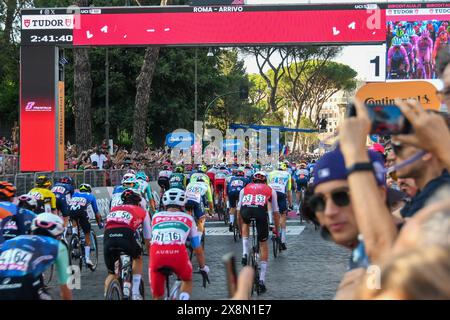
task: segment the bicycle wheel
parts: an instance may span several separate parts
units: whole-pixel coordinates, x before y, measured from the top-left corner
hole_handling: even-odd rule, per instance
[[[236,222],[233,225],[233,233],[234,241],[237,242],[239,233],[239,229]]]
[[[228,225],[229,223],[229,209],[225,209],[224,212],[224,221],[225,225]]]
[[[107,289],[107,294],[106,292],[105,300],[122,300],[123,298],[122,291],[120,283],[117,279],[113,279],[115,280],[112,280]]]
[[[90,234],[91,245],[90,252],[90,260],[92,261],[93,265],[91,271],[95,271],[98,265],[98,253],[97,238],[94,232],[91,229]]]
[[[277,258],[279,247],[278,239],[276,237],[272,237],[273,248],[273,252],[274,258]]]
[[[145,287],[143,279],[141,278],[139,289],[141,295],[143,299],[144,301],[145,299]]]
[[[80,242],[77,234],[73,234],[69,239],[68,245],[69,247],[69,253],[70,259],[75,265],[78,264],[80,268],[80,272],[82,269],[82,250]]]
[[[205,230],[202,234],[201,240],[201,244],[204,251],[205,243]]]
[[[258,296],[260,294],[259,283],[259,269],[258,264],[256,258],[255,252],[252,249],[251,258],[251,266],[253,267],[254,271],[254,276],[251,294],[253,296],[254,292],[255,294],[255,291]]]

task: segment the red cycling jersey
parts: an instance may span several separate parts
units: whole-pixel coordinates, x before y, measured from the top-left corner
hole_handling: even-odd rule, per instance
[[[139,206],[131,205],[120,205],[112,208],[108,214],[106,218],[106,223],[105,228],[106,230],[114,228],[129,228],[135,231],[141,224],[144,224],[144,228],[144,232],[149,230],[150,226],[150,221],[147,213],[144,209]]]
[[[262,207],[267,211],[267,205],[269,201],[271,202],[273,211],[277,213],[278,209],[277,196],[275,191],[271,187],[266,184],[260,183],[249,183],[245,188],[241,190],[239,199],[238,210],[242,207]]]

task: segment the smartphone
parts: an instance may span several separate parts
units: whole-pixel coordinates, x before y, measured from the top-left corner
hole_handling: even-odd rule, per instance
[[[224,264],[225,268],[227,282],[228,292],[229,298],[232,298],[234,296],[237,289],[237,280],[236,263],[234,253],[230,252],[222,257],[222,260]]]
[[[384,136],[388,135],[405,134],[411,133],[412,127],[410,123],[402,113],[398,106],[394,105],[373,104],[367,105],[366,103],[366,107],[368,110],[368,114],[370,119],[372,123],[370,134],[374,134]],[[356,109],[354,104],[350,104],[347,113],[347,117],[352,117],[356,116]]]

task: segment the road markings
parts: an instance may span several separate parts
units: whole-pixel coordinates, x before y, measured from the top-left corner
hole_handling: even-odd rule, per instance
[[[206,235],[209,236],[222,236],[226,235],[231,236],[234,234],[230,232],[228,227],[208,227],[207,225],[206,230]],[[286,234],[289,235],[300,235],[306,227],[302,226],[288,226],[287,229]],[[250,235],[252,235],[252,230],[250,230]]]

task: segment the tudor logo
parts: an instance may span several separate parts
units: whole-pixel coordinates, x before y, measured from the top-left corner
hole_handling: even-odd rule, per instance
[[[22,17],[22,28],[25,29],[73,29],[74,23],[74,15],[28,15]]]

